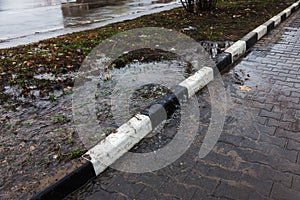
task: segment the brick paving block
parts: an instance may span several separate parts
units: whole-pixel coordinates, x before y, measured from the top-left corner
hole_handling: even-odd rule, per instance
[[[256,119],[257,124],[260,125],[266,125],[268,121],[268,118],[259,116],[257,116]]]
[[[155,173],[145,173],[141,174],[127,174],[126,180],[130,183],[146,185],[146,186],[159,187],[163,184],[169,179],[168,176],[159,175]]]
[[[261,72],[265,75],[268,75],[268,77],[273,77],[271,78],[275,77],[279,77],[279,72],[277,71],[263,71]]]
[[[296,174],[300,173],[300,169],[298,165],[294,162],[295,159],[293,158],[293,154],[291,154],[292,158],[288,158],[294,161],[292,162],[286,158],[281,157],[279,158],[276,153],[276,150],[275,152],[268,155],[256,150],[246,148],[242,148],[236,149],[238,147],[230,147],[232,148],[230,149],[235,149],[237,154],[243,162],[258,163],[262,165],[273,166],[271,167],[275,169],[284,172],[288,172]],[[230,144],[226,144],[227,147]],[[230,150],[228,151],[232,151],[234,150]]]
[[[299,65],[300,60],[297,61],[296,59],[289,59],[285,62],[288,64],[297,65]],[[298,51],[299,51],[299,50],[298,49]]]
[[[176,162],[156,172],[157,175],[165,179],[164,183],[169,182],[170,182],[170,178],[173,181],[178,182],[182,182],[188,175],[195,164],[195,161],[185,162],[186,163],[178,162],[178,159]]]
[[[161,198],[164,198],[160,195],[159,194],[159,193],[151,187],[145,187],[141,192],[136,195],[136,199],[142,199],[157,200]]]
[[[283,113],[275,112],[269,112],[265,110],[261,110],[260,114],[259,115],[263,117],[271,118],[279,120],[281,118],[282,114]]]
[[[289,78],[295,78],[298,77],[294,74],[291,74],[280,72],[279,71],[279,76],[281,76]]]
[[[300,110],[297,110],[295,114],[295,117],[298,119],[300,119]]]
[[[215,196],[221,197],[225,197],[233,199],[242,199],[258,199],[262,200],[264,199],[268,199],[267,197],[262,195],[263,194],[258,194],[258,192],[256,190],[249,187],[247,187],[238,182],[233,182],[230,184],[223,182],[221,182],[221,183],[217,188],[214,193]]]
[[[294,109],[294,111],[297,107],[299,105],[293,102],[286,102],[284,103],[286,107],[286,108],[290,109]],[[299,129],[298,128],[298,130],[299,130]]]
[[[275,65],[278,63],[275,61],[270,60],[272,59],[261,59],[260,63],[261,62],[263,64],[269,64],[270,66]],[[288,73],[288,72],[289,71],[285,72]],[[257,61],[256,60],[256,62],[257,62]],[[259,62],[259,61],[258,60],[258,62]]]
[[[299,58],[299,54],[297,53],[296,52],[293,56],[291,51],[290,53],[289,51],[289,54],[285,56],[288,58],[296,58],[294,59]]]
[[[294,91],[291,92],[291,97],[293,97],[300,98],[300,92]]]
[[[288,142],[288,144],[287,148],[291,150],[299,151],[300,153],[300,142],[295,141],[290,139]]]
[[[296,190],[296,191],[300,192],[300,176],[298,176],[294,175],[293,178],[293,182],[292,189]]]
[[[224,198],[217,197],[211,196],[208,195],[206,191],[203,190],[198,188],[195,192],[191,199],[192,200],[213,200],[228,199],[224,197]]]
[[[200,138],[196,137],[194,142],[190,147],[187,153],[188,156],[183,156],[176,160],[176,164],[180,169],[184,171],[189,170],[189,169],[194,167],[195,164],[196,166],[196,158],[198,158],[198,156],[197,154],[199,153],[200,147],[202,144],[202,140],[201,138],[201,143],[197,140]]]
[[[268,119],[267,126],[272,127],[280,127],[280,120],[272,119]]]
[[[291,115],[295,115],[295,114],[297,111],[293,108],[288,108],[287,105],[279,104],[275,105],[277,104],[275,104],[272,110],[274,112],[279,112]]]
[[[256,122],[258,122],[251,128],[253,128],[253,132],[254,130],[257,134],[257,137],[252,139],[257,139],[260,134],[265,133],[271,136],[274,135],[276,128],[276,127],[269,126],[268,127],[267,122],[270,120],[266,117],[257,116],[256,118]],[[261,121],[262,119],[263,123]]]
[[[180,199],[191,199],[196,191],[196,188],[192,186],[187,185],[182,183],[179,183],[172,181],[165,183],[159,188],[157,188],[159,193],[170,194],[170,196],[172,196],[176,197]]]
[[[286,69],[290,70],[290,74],[295,74],[296,76],[297,79],[298,70],[298,67],[292,67],[294,66],[289,67],[285,66],[282,66],[282,69]],[[292,77],[289,81],[288,79],[288,82],[293,82],[292,79],[293,79]]]
[[[102,190],[95,192],[94,194],[90,196],[85,198],[87,200],[91,200],[106,199],[124,199],[124,200],[127,198],[117,195],[119,194],[113,193],[112,193]]]
[[[274,106],[274,104],[268,103],[266,103],[262,104],[258,102],[254,102],[252,106],[256,108],[262,109],[270,112],[270,110],[271,112]]]
[[[288,114],[283,114],[282,122],[283,121],[287,122],[296,123],[297,121],[297,120],[295,116],[292,116]]]
[[[271,197],[272,198],[276,200],[299,200],[300,194],[300,192],[298,191],[293,190],[289,188],[287,188],[280,184],[276,183],[275,183],[272,190]]]
[[[281,86],[287,86],[285,88],[289,89],[294,87],[294,83],[293,82],[289,82],[277,80],[275,82],[276,85]]]
[[[192,200],[230,200],[230,198],[224,196],[220,197],[214,195],[210,195],[206,196],[208,195],[206,194],[201,190],[198,189],[195,193],[193,197],[192,196]]]
[[[209,163],[212,164],[217,164],[223,167],[227,168],[231,168],[233,164],[234,161],[232,157],[227,157],[229,156],[225,155],[217,150],[214,150],[208,154],[205,158],[204,160]]]
[[[275,145],[282,148],[285,146],[286,140],[285,138],[279,138],[275,136],[272,136],[275,134],[270,135],[266,134],[261,134],[258,139],[258,142],[271,144],[274,145]],[[274,127],[274,134],[276,129]]]
[[[295,132],[282,129],[283,128],[278,128],[275,133],[276,136],[277,134],[277,136],[286,138],[298,141],[299,143],[300,141],[300,136],[299,132]]]
[[[127,200],[128,198],[126,196],[121,196],[121,194],[120,194],[114,198],[114,200]],[[113,198],[112,199],[113,199]]]
[[[201,175],[195,171],[193,170],[186,178],[183,182],[184,184],[189,185],[198,189],[200,189],[207,194],[211,194],[215,189],[219,181],[213,178],[209,178],[210,175],[209,174],[206,176]]]
[[[245,167],[243,169],[244,172],[249,174],[252,176],[258,178],[256,179],[261,179],[267,181],[271,181],[279,183],[287,187],[291,187],[292,182],[293,174],[277,171],[279,170],[274,170],[271,166],[263,165],[256,163],[246,164],[248,163],[243,163],[240,165],[245,165]]]
[[[256,140],[259,136],[259,132],[255,130],[248,130],[251,128],[242,127],[236,128],[238,127],[232,127],[232,129],[227,130],[223,130],[223,133],[221,134],[234,135],[244,138],[248,138],[254,140]],[[223,143],[227,143],[225,142],[230,140],[223,140]],[[236,146],[237,145],[231,142],[231,144]],[[219,141],[222,142],[222,139],[221,137]],[[268,119],[264,119],[265,121]],[[220,136],[222,137],[222,135]]]
[[[299,89],[300,87],[300,83],[295,83],[294,86],[295,88]]]
[[[273,80],[276,82],[277,80],[282,81],[286,81],[287,77],[283,76],[273,76],[272,79]],[[278,74],[279,74],[279,73],[278,72]]]
[[[282,50],[279,50],[281,49],[274,47],[276,48],[272,48],[270,51],[271,53],[275,53],[277,55],[284,57],[286,57],[286,51]]]
[[[200,160],[197,163],[195,170],[195,173],[197,173],[201,176],[207,176],[213,179],[214,178],[218,178],[226,180],[238,180],[242,173],[233,169],[231,169],[223,167],[217,165],[213,165],[206,161]]]
[[[297,128],[295,123],[288,122],[280,120],[276,120],[276,119],[269,118],[268,121],[267,125],[271,127],[279,127],[285,129],[285,130],[296,131]]]
[[[115,182],[110,185],[107,190],[117,193],[124,194],[126,194],[127,197],[132,199],[136,197],[138,193],[140,193],[145,186],[146,185],[144,185],[140,183],[132,183],[127,181],[124,177],[120,176],[118,176]]]
[[[292,150],[288,150],[284,149],[272,144],[260,143],[254,141],[244,140],[243,141],[240,146],[243,147],[253,149],[258,151],[265,155],[273,156],[275,155],[279,158],[281,158],[289,160],[291,162],[295,162],[297,158],[298,152]]]
[[[239,146],[242,140],[244,140],[244,137],[241,135],[236,135],[228,134],[224,133],[226,134],[222,134],[219,139],[218,141],[221,142],[228,143],[232,144],[236,146]]]
[[[251,188],[258,192],[260,194],[261,194],[266,197],[270,194],[272,188],[273,182],[274,181],[263,179],[262,179],[259,177],[255,177],[245,173],[240,177],[239,182],[240,182],[244,185],[246,185]]]
[[[265,58],[267,58],[277,61],[281,62],[284,60],[280,58],[282,57],[281,56],[276,54],[266,54]]]
[[[296,97],[289,97],[280,95],[278,98],[278,101],[283,101],[283,102],[287,101],[295,103],[295,104],[299,104],[299,101],[300,99]]]
[[[283,84],[283,81],[279,80],[276,80],[274,86],[275,87],[279,89],[277,89],[278,91],[278,97],[279,95],[282,96],[288,97],[290,98],[291,97],[291,93],[297,91],[295,87],[292,87],[286,84]],[[282,97],[282,102],[279,102],[283,105],[288,102],[289,102],[288,99],[284,99],[284,97]],[[290,85],[295,83],[284,82],[290,84]]]
[[[281,57],[281,61],[277,64],[279,65],[276,65],[276,67],[284,69],[291,70],[294,68],[294,65],[290,63],[285,63],[289,60],[291,59],[287,58],[284,59],[282,55]]]

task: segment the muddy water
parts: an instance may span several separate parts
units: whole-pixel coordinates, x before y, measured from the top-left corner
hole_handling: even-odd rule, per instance
[[[66,91],[57,90],[53,91],[51,95],[46,96],[41,94],[34,84],[29,91],[33,95],[23,96],[17,86],[6,86],[3,95],[8,96],[10,100],[0,105],[0,111],[1,115],[0,122],[0,161],[0,189],[0,199],[29,199],[34,192],[42,189],[52,182],[63,177],[68,171],[73,170],[76,166],[73,160],[69,161],[70,153],[78,149],[85,149],[80,139],[73,126],[72,113],[72,95]],[[152,151],[166,144],[172,136],[173,130],[177,128],[178,122],[175,118],[165,123],[170,126],[168,133],[160,132],[151,138],[144,140],[139,147],[137,145],[133,151]],[[106,85],[100,84],[96,94],[97,98],[97,108],[99,108],[97,114],[99,122],[106,121],[110,126],[110,118],[106,115],[109,108],[101,106],[101,99],[110,94],[105,89],[113,79],[115,75],[120,74],[120,70],[116,69],[112,75],[111,81],[107,81]],[[150,102],[145,100],[151,100],[156,98],[156,94],[161,95],[164,91],[154,88],[153,94],[144,98],[134,98],[142,93],[145,88],[140,88],[140,90],[133,94],[133,99],[130,99],[133,110],[140,110]],[[67,79],[71,79],[77,74],[55,75],[48,73],[34,75],[33,78],[40,81],[49,81],[53,82]],[[176,70],[184,74],[184,65],[176,61],[162,61],[164,62],[155,63],[156,67],[166,67],[172,64]],[[130,67],[138,66],[147,68],[146,64],[134,63]],[[174,82],[174,79],[168,79],[168,82]],[[57,170],[63,172],[57,175]]]
[[[136,17],[144,14],[156,12],[178,6],[180,5],[178,0],[112,0],[108,1],[102,0],[97,1],[103,2],[99,4],[91,3],[76,3],[75,0],[0,0],[0,48],[3,48],[31,42],[63,34],[87,29],[105,25],[104,22],[111,23],[115,21],[120,21],[128,19],[134,16]],[[19,40],[16,42],[10,42],[10,40],[18,39],[23,38],[23,40]],[[87,0],[76,1],[79,2],[87,2]],[[94,27],[90,25],[95,24]]]

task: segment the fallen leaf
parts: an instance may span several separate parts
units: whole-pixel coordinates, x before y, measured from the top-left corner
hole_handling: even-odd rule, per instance
[[[112,130],[112,133],[116,133],[119,132],[115,129],[116,130]]]
[[[111,79],[111,75],[109,74],[105,74],[104,78],[106,79],[104,80],[110,80]]]
[[[33,151],[35,150],[35,146],[30,146],[30,150]]]
[[[247,91],[248,92],[252,90],[252,89],[246,86],[240,86],[239,89],[243,91]]]
[[[67,87],[62,90],[65,91],[65,92],[73,88],[71,86],[67,86]]]
[[[25,62],[28,67],[32,65],[33,63],[29,61],[25,61]]]

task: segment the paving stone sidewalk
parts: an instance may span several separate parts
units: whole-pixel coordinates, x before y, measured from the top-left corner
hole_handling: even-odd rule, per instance
[[[228,104],[228,111],[224,129],[220,138],[212,152],[202,160],[198,156],[198,152],[210,121],[210,96],[206,88],[198,95],[200,107],[201,121],[199,128],[199,133],[191,147],[182,157],[171,165],[167,167],[152,173],[136,174],[129,174],[110,169],[81,189],[65,199],[213,199],[269,199],[296,200],[300,199],[300,13],[299,11],[289,19],[256,44],[246,56],[228,73],[223,74],[226,89],[231,98]],[[242,89],[252,89],[247,91]]]

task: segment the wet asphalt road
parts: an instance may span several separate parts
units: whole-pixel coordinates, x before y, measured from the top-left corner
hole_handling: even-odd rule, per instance
[[[68,32],[76,31],[80,26],[80,30],[91,28],[90,24],[99,23],[114,19],[123,18],[123,20],[132,15],[139,14],[145,12],[158,10],[166,6],[171,6],[176,4],[176,0],[168,0],[164,1],[154,0],[111,0],[109,5],[103,6],[96,8],[90,9],[68,6],[64,3],[62,6],[61,2],[65,2],[68,0],[0,0],[0,47],[10,46],[9,44],[5,45],[1,45],[1,43],[7,42],[10,39],[20,38],[31,36],[31,43],[35,38],[39,38],[41,34],[51,32],[60,31],[63,35],[64,29],[68,29]],[[55,36],[58,34],[53,33],[47,37]],[[20,39],[19,43],[24,43],[26,39],[22,42]]]

